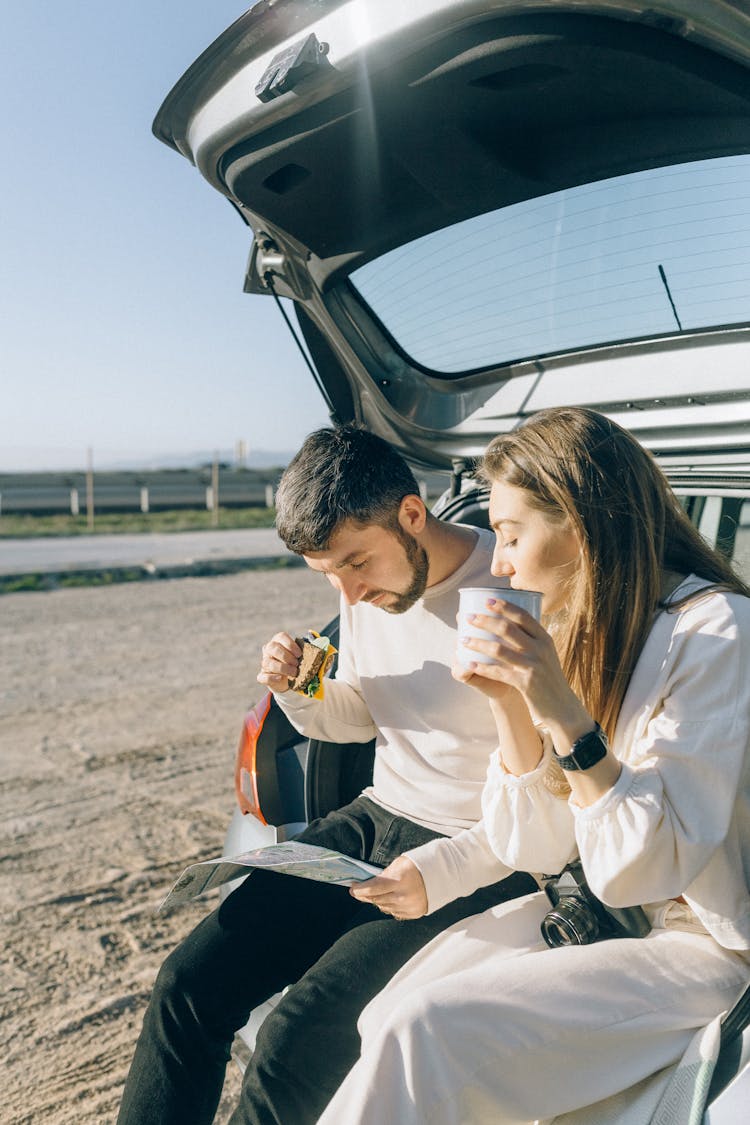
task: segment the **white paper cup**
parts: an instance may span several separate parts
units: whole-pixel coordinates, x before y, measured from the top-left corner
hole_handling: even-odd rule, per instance
[[[473,614],[488,614],[487,600],[491,599],[501,599],[520,606],[528,612],[537,620],[541,620],[541,610],[542,594],[535,591],[513,589],[508,587],[482,588],[459,588],[459,606],[458,629],[459,637],[472,637],[488,640],[496,640],[495,634],[481,630],[466,619]],[[481,652],[475,651],[459,643],[457,650],[457,661],[466,668],[471,662],[491,664],[496,663],[491,657]]]

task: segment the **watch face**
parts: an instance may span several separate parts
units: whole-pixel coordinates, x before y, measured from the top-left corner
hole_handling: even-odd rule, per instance
[[[589,769],[607,755],[608,743],[606,737],[598,724],[594,730],[584,735],[576,741],[568,755],[555,755],[562,769],[570,771],[580,771]]]

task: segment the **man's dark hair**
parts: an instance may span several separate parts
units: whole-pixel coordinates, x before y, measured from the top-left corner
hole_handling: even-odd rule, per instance
[[[347,519],[362,525],[375,524],[387,527],[397,527],[398,511],[404,496],[420,493],[412,471],[401,456],[385,441],[356,424],[341,427],[321,429],[309,435],[283,474],[276,496],[276,526],[279,536],[291,551],[301,554],[327,549],[338,526]]]

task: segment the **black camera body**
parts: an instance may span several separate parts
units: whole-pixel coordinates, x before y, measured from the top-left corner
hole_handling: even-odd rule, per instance
[[[552,907],[542,920],[541,931],[547,946],[581,945],[614,938],[642,938],[650,932],[651,926],[645,913],[640,906],[618,909],[605,906],[590,890],[586,882],[580,860],[567,865],[558,876],[541,876],[542,884]]]

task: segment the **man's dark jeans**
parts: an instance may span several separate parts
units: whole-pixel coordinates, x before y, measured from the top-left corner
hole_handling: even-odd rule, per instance
[[[154,987],[125,1088],[118,1125],[207,1125],[213,1120],[235,1031],[245,1025],[251,1010],[287,985],[292,985],[262,1026],[245,1076],[241,1100],[231,1119],[235,1125],[313,1125],[360,1053],[357,1019],[365,1006],[408,959],[444,928],[499,902],[538,890],[530,876],[517,873],[418,920],[396,921],[370,905],[358,903],[344,888],[258,869],[198,926],[165,961]],[[388,812],[361,796],[350,805],[310,824],[298,838],[385,866],[405,851],[438,835]]]

